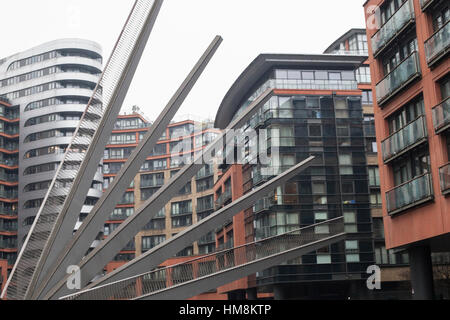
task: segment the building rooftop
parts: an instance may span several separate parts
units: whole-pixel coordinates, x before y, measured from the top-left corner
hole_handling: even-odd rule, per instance
[[[342,55],[320,54],[261,54],[247,67],[237,79],[225,96],[219,108],[215,121],[215,128],[224,129],[231,121],[234,115],[238,110],[243,99],[245,99],[249,92],[260,78],[270,70],[275,67],[302,67],[306,68],[317,67],[335,69],[333,68],[356,69],[368,58],[361,56]]]

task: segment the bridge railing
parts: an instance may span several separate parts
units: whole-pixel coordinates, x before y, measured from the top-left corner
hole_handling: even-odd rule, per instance
[[[171,266],[159,269],[143,274],[94,288],[61,298],[65,300],[127,300],[151,294],[180,284],[216,274],[277,254],[335,236],[344,232],[344,225],[343,216],[291,231],[284,234],[275,236],[229,249],[220,251]]]

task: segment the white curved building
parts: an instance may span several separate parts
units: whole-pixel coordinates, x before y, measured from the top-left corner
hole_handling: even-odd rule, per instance
[[[0,60],[0,96],[6,97],[12,104],[20,106],[19,147],[19,182],[18,245],[21,246],[54,176],[58,165],[63,160],[64,154],[95,87],[101,75],[102,67],[102,54],[100,46],[95,42],[78,39],[62,39],[47,43]],[[100,166],[80,216],[86,216],[94,204],[101,197],[103,177]],[[76,162],[62,169],[68,171],[77,170],[80,164]],[[67,186],[61,185],[61,190],[68,190]],[[68,186],[72,180],[68,179]]]

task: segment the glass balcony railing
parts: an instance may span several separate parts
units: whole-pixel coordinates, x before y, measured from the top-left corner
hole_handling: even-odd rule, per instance
[[[440,58],[445,56],[449,49],[450,45],[450,20],[447,23],[425,42],[425,49],[427,61],[428,65],[431,66],[439,60]]]
[[[324,90],[356,90],[358,86],[358,82],[356,80],[309,80],[287,79],[272,79],[268,81],[266,89],[262,91],[264,92],[267,88],[278,89],[301,89]]]
[[[387,163],[419,144],[427,140],[427,133],[426,120],[424,116],[420,116],[420,117],[395,133],[382,142],[382,149],[383,159],[385,163]]]
[[[164,185],[164,179],[158,178],[154,179],[145,179],[141,180],[140,186],[141,188],[154,187],[160,187]]]
[[[231,189],[226,189],[218,198],[215,202],[215,208],[216,210],[220,208],[225,202],[232,199],[232,196]]]
[[[399,8],[373,36],[371,40],[374,56],[378,55],[383,49],[387,47],[394,38],[411,22],[415,20],[413,0],[408,0]]]
[[[0,249],[16,249],[17,247],[17,240],[15,239],[11,241],[5,241],[7,240],[1,241],[0,242]]]
[[[18,230],[18,226],[16,225],[11,225],[5,224],[1,225],[0,223],[0,232],[17,232]]]
[[[450,163],[448,163],[448,164],[440,168],[439,172],[440,174],[441,189],[444,195],[449,194],[450,192]]]
[[[436,1],[434,0],[420,0],[421,7],[422,11],[424,11],[428,8],[429,8],[432,3]]]
[[[17,199],[18,197],[18,192],[17,190],[11,191],[7,191],[4,190],[0,191],[0,198],[7,199]]]
[[[438,133],[442,132],[445,130],[450,127],[450,97],[448,97],[448,98],[435,107],[433,109],[433,118],[434,128],[437,134]]]
[[[0,159],[0,165],[3,165],[11,167],[17,166],[19,162],[18,159]]]
[[[273,204],[272,203],[271,199],[267,197],[265,197],[261,199],[257,201],[256,201],[253,207],[253,211],[254,213],[258,213],[267,210],[269,210]]]
[[[376,91],[377,101],[379,105],[383,104],[385,102],[409,83],[414,79],[421,74],[421,72],[419,60],[419,56],[417,52],[413,52],[390,72],[387,76],[376,85]]]
[[[17,209],[14,210],[10,208],[2,207],[4,208],[0,208],[0,215],[7,216],[11,216],[11,217],[19,215],[18,214],[18,213]]]
[[[265,197],[255,202],[254,206],[253,207],[253,211],[254,213],[258,213],[272,208],[275,206],[298,205],[300,204],[299,199],[299,195],[297,194],[275,194],[277,195],[272,195],[268,197]]]
[[[7,174],[3,172],[0,172],[0,181],[10,182],[15,183],[13,182],[18,182],[18,175],[16,174]]]
[[[210,166],[206,166],[208,167],[203,167],[196,175],[196,179],[199,180],[204,178],[209,177],[214,175],[214,171],[212,167]]]
[[[387,206],[387,210],[390,215],[392,215],[415,206],[432,199],[433,197],[432,180],[431,175],[427,173],[403,184],[386,193]]]

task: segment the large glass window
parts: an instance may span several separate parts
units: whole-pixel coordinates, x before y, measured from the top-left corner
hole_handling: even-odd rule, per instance
[[[142,251],[146,251],[151,249],[162,243],[166,240],[166,236],[164,235],[159,235],[155,236],[150,236],[142,237]]]

